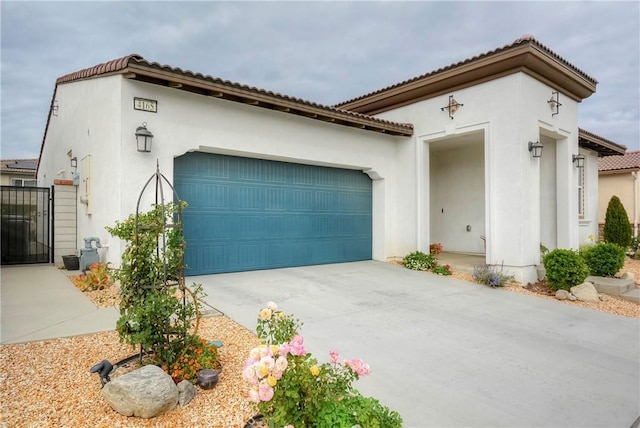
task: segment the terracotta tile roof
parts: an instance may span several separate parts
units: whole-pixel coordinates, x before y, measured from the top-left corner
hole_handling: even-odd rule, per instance
[[[4,173],[9,174],[9,173],[33,176],[35,177],[36,170],[38,165],[38,159],[2,159],[0,162],[0,173]]]
[[[604,171],[629,170],[640,170],[640,151],[632,151],[620,156],[606,156],[598,159],[598,171]]]
[[[138,60],[144,59],[139,54],[132,54],[124,57],[113,60],[88,68],[62,76],[56,80],[56,85],[64,83],[96,77],[124,70],[128,67],[130,61],[135,59]]]
[[[334,105],[338,107],[352,103],[356,101],[371,97],[400,87],[407,86],[424,79],[468,64],[473,63],[492,56],[497,55],[509,50],[526,44],[534,46],[570,69],[595,86],[599,82],[595,79],[584,72],[544,45],[539,42],[531,35],[524,35],[513,42],[502,47],[491,50],[472,57],[415,77],[395,84]]]
[[[125,78],[134,79],[177,89],[274,110],[322,121],[398,136],[413,136],[413,123],[399,123],[351,111],[324,105],[227,80],[146,60],[140,54],[131,54],[126,56],[59,77],[54,88],[40,151],[41,157],[55,103],[58,85],[116,74],[123,74]]]
[[[238,90],[238,96],[256,95],[262,98],[257,104],[261,101],[266,104],[270,101],[283,101],[287,106],[294,105],[309,107],[313,110],[318,110],[336,115],[347,119],[360,119],[370,124],[375,128],[375,124],[384,125],[380,129],[392,134],[410,136],[413,132],[413,125],[408,123],[398,123],[354,112],[320,104],[302,99],[215,77],[183,69],[146,60],[141,55],[133,54],[124,57],[106,62],[89,68],[65,75],[57,79],[56,85],[113,74],[129,70],[135,73],[144,69],[150,69],[179,76],[214,85],[222,90],[227,89]],[[242,102],[253,101],[243,99],[238,101]],[[305,116],[316,118],[309,114]],[[390,127],[398,129],[385,129]],[[364,129],[368,128],[365,124]]]

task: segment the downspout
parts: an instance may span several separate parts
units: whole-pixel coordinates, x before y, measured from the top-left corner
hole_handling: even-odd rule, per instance
[[[639,205],[638,196],[638,175],[635,171],[631,173],[634,179],[634,192],[633,190],[634,197],[634,229],[633,233],[634,237],[636,237],[638,233],[638,220],[639,212],[638,203]]]

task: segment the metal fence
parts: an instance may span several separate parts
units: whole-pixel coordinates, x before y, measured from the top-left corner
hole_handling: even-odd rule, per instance
[[[52,261],[51,228],[52,196],[50,188],[1,186],[1,264],[47,263]]]

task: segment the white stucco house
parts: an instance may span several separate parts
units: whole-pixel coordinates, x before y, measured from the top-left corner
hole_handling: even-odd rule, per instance
[[[598,230],[598,156],[624,153],[625,147],[578,129],[578,104],[595,92],[597,81],[528,35],[503,47],[334,106],[323,105],[146,60],[138,55],[131,55],[60,77],[56,83],[39,159],[38,183],[46,186],[77,173],[77,232],[79,248],[84,236],[97,236],[107,245],[102,258],[117,265],[123,246],[103,229],[135,211],[138,194],[159,163],[161,172],[173,182],[181,198],[190,204],[184,216],[188,275],[370,259],[384,261],[417,250],[428,252],[430,243],[441,242],[445,251],[484,254],[488,264],[501,264],[524,283],[535,280],[541,242],[548,248],[575,248]],[[154,136],[150,153],[137,151],[135,132],[143,123]],[[584,158],[584,167],[577,167],[576,154]],[[70,166],[70,158],[77,158],[77,169]],[[535,154],[541,144],[543,148],[540,158]]]

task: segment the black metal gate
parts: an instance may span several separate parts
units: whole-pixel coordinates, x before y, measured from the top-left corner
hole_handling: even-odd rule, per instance
[[[52,197],[50,188],[1,186],[1,264],[46,263],[52,261],[51,228]]]

